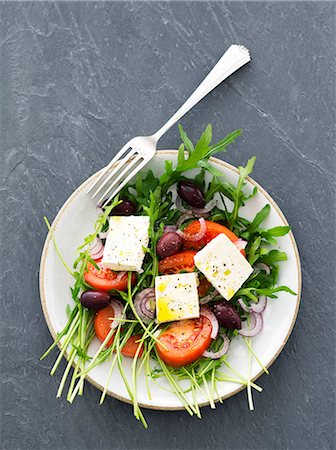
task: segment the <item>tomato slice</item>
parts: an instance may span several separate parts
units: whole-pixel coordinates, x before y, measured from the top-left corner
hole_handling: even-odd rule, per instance
[[[206,220],[206,231],[204,236],[199,241],[195,241],[184,239],[184,248],[189,249],[193,249],[198,250],[202,248],[218,235],[223,233],[233,242],[237,241],[239,238],[229,229],[223,225],[212,221]],[[185,234],[194,235],[200,231],[200,224],[198,220],[190,223],[184,230]],[[245,257],[245,251],[243,250],[241,252]]]
[[[176,274],[182,271],[193,272],[195,268],[194,257],[197,252],[195,251],[184,251],[171,256],[167,257],[163,259],[159,262],[159,273],[164,274]]]
[[[111,324],[113,320],[114,316],[114,311],[113,307],[109,305],[109,306],[98,311],[95,316],[94,321],[94,327],[95,333],[98,339],[103,342],[111,329]],[[108,340],[107,347],[109,347],[113,344],[114,336],[113,335],[109,341]]]
[[[120,279],[119,273],[115,272],[108,268],[102,268],[101,270],[97,270],[93,264],[89,263],[87,267],[88,272],[84,272],[84,278],[86,282],[96,289],[100,291],[106,292],[112,290],[116,290],[125,291],[127,288],[128,276],[126,272]],[[135,273],[132,273],[132,286],[136,281],[136,277]],[[101,261],[101,259],[96,261],[98,265]]]
[[[112,306],[107,306],[107,307],[98,311],[95,316],[94,321],[94,327],[95,333],[98,339],[103,342],[111,329],[111,324],[113,320],[114,316],[114,311]],[[134,357],[140,343],[136,342],[142,337],[138,334],[130,337],[121,351],[122,355],[128,357]],[[114,340],[114,334],[105,346],[110,347]],[[141,349],[138,356],[141,357],[143,353],[143,347]]]
[[[190,364],[200,358],[205,350],[209,347],[211,340],[212,325],[208,318],[202,316],[197,319],[191,319],[174,322],[161,334],[156,345],[157,350],[160,357],[165,363],[173,367],[179,367]]]
[[[198,289],[198,294],[200,298],[206,296],[212,287],[212,285],[205,277],[201,277],[199,282]]]
[[[143,347],[142,343],[136,342],[142,337],[139,333],[138,335],[134,335],[129,338],[124,346],[121,351],[122,355],[128,357],[134,358],[135,355],[139,346],[140,344],[141,348],[139,352],[138,357],[141,357],[143,353]]]

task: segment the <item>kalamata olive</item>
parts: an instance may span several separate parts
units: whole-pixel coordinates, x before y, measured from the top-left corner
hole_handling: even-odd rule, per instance
[[[112,209],[110,215],[115,216],[127,216],[132,215],[136,213],[136,207],[132,201],[128,200],[122,200],[122,202]]]
[[[178,182],[177,191],[182,200],[192,207],[197,208],[204,208],[205,204],[205,198],[203,193],[201,189],[194,183],[187,180]]]
[[[111,299],[109,294],[105,292],[100,292],[92,290],[88,290],[88,291],[83,292],[80,299],[81,304],[86,308],[97,311],[98,310],[102,309],[109,305]]]
[[[164,234],[163,234],[161,238],[159,240],[156,247],[156,251],[157,255],[161,258],[164,258],[172,255],[177,252],[181,249],[183,240],[182,239],[180,235],[175,232],[168,232]]]
[[[224,300],[218,302],[214,304],[213,309],[214,313],[217,318],[219,322],[224,328],[237,329],[241,329],[241,320],[239,315],[232,305],[231,305]]]

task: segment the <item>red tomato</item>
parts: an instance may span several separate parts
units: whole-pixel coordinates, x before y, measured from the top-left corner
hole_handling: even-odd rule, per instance
[[[112,306],[108,306],[100,310],[96,314],[94,320],[94,327],[95,333],[98,339],[103,342],[111,329],[111,324],[113,320],[114,316],[114,310]],[[107,347],[111,346],[115,337],[113,335],[107,344]]]
[[[108,268],[104,268],[100,270],[98,270],[89,262],[87,268],[88,272],[84,272],[84,277],[85,281],[97,290],[106,292],[114,289],[117,290],[124,291],[127,289],[128,275],[127,273],[121,278],[118,277],[118,272],[115,272]],[[136,281],[136,276],[134,272],[132,275],[132,286]],[[98,260],[97,263],[98,263],[102,260]]]
[[[201,298],[207,295],[209,291],[212,287],[212,284],[204,277],[200,279],[198,287],[198,294],[200,298]]]
[[[112,306],[107,306],[107,307],[98,311],[95,316],[94,321],[94,325],[95,333],[98,339],[103,342],[111,329],[111,324],[113,320],[114,316],[114,311]],[[122,355],[128,357],[134,357],[138,347],[140,345],[137,341],[141,338],[141,335],[134,335],[130,337],[121,351]],[[114,340],[114,334],[105,346],[110,347]],[[138,357],[141,357],[143,353],[143,348],[140,349]]]
[[[162,333],[156,346],[160,358],[167,364],[173,367],[179,367],[190,364],[202,356],[203,352],[208,348],[211,342],[210,336],[212,331],[212,326],[210,321],[206,317],[202,316],[197,319],[191,319],[174,322]]]
[[[184,251],[171,256],[167,257],[163,259],[159,262],[159,273],[164,274],[176,274],[182,271],[193,272],[195,267],[194,258],[196,251]]]
[[[134,335],[129,338],[125,345],[122,349],[121,352],[123,356],[130,357],[134,358],[134,357],[139,346],[141,344],[141,348],[139,352],[138,357],[141,357],[143,353],[143,346],[141,343],[137,342],[140,338],[141,340],[141,335],[137,334],[139,335]]]
[[[233,232],[223,225],[212,221],[206,220],[206,230],[205,234],[201,240],[195,241],[184,239],[184,248],[189,249],[193,249],[198,250],[202,248],[218,235],[224,233],[233,243],[239,239]],[[194,235],[200,231],[200,224],[198,220],[190,223],[184,230],[185,234]],[[245,251],[241,249],[241,253],[246,257]]]

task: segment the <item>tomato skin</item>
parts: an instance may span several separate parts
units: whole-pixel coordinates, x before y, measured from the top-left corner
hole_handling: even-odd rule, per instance
[[[199,282],[198,289],[198,294],[200,298],[201,298],[207,295],[209,291],[212,287],[212,285],[205,277],[201,277]]]
[[[105,308],[98,311],[95,316],[94,321],[94,327],[95,333],[98,339],[103,342],[110,331],[114,316],[114,312],[113,307],[110,305]],[[121,352],[122,355],[128,357],[134,357],[139,345],[141,345],[137,342],[141,337],[141,335],[132,335],[128,340],[122,349]],[[107,348],[111,346],[114,340],[114,334],[106,345]],[[139,352],[138,357],[141,357],[143,353],[143,347]]]
[[[122,349],[121,352],[123,356],[134,358],[138,348],[141,344],[141,348],[139,352],[138,357],[141,357],[143,353],[143,344],[136,341],[138,341],[142,337],[139,333],[138,335],[134,335],[130,336],[125,345]]]
[[[230,230],[226,227],[218,223],[206,220],[206,230],[205,234],[201,240],[195,241],[184,239],[184,248],[189,249],[193,249],[198,250],[202,248],[218,235],[223,233],[233,242],[239,238]],[[192,235],[196,234],[200,229],[200,224],[198,220],[192,222],[184,229],[184,233]]]
[[[194,257],[197,253],[196,251],[188,250],[189,251],[179,252],[174,255],[167,257],[163,259],[159,262],[159,274],[176,274],[182,271],[193,272],[195,268]]]
[[[87,271],[84,272],[84,280],[91,286],[96,289],[100,291],[107,292],[111,290],[118,290],[123,291],[127,290],[128,276],[127,272],[121,279],[118,280],[118,272],[115,272],[108,268],[104,268],[99,271],[89,262],[87,267]],[[132,272],[132,285],[134,285],[136,281],[136,274]],[[101,259],[95,262],[100,263]]]
[[[111,329],[111,324],[113,320],[114,316],[114,308],[110,305],[102,309],[97,312],[94,318],[94,327],[95,333],[98,339],[103,342]],[[113,335],[105,347],[110,347],[112,344],[114,339]]]
[[[233,232],[223,225],[212,221],[206,220],[206,232],[203,238],[197,241],[193,241],[186,239],[184,239],[183,247],[187,249],[192,249],[199,250],[202,248],[218,235],[222,233],[225,234],[233,243],[239,239]],[[193,235],[200,231],[200,225],[198,220],[195,221],[190,223],[184,230],[185,233]],[[246,256],[245,249],[242,249],[241,252],[245,258]]]
[[[167,364],[173,367],[181,367],[192,363],[202,356],[203,352],[208,348],[211,342],[211,337],[210,337],[212,330],[211,322],[206,317],[202,316],[197,319],[190,319],[171,323],[171,324],[160,336],[156,345],[157,351],[161,359]]]

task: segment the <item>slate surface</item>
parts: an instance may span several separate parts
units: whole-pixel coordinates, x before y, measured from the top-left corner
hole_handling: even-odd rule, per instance
[[[334,149],[335,95],[334,90],[335,4],[325,2],[269,3],[163,2],[39,3],[0,3],[0,42],[1,258],[1,448],[6,449],[234,449],[335,449],[334,418],[335,381],[333,377],[335,363],[334,252]],[[40,307],[38,287],[39,260],[46,232],[42,219],[43,213],[52,219],[72,191],[91,174],[109,161],[115,151],[132,136],[154,132],[172,114],[232,42],[244,44],[251,50],[253,61],[208,97],[181,121],[193,139],[211,121],[216,139],[241,126],[245,134],[228,153],[227,160],[235,165],[244,162],[254,153],[258,159],[254,176],[274,197],[292,225],[302,257],[303,283],[302,304],[295,329],[283,352],[271,369],[271,377],[262,377],[263,393],[255,396],[256,412],[248,412],[245,392],[230,399],[214,412],[205,407],[202,423],[183,412],[145,412],[151,427],[146,431],[132,418],[130,406],[108,398],[103,406],[98,406],[99,392],[88,385],[85,397],[71,405],[55,398],[59,377],[50,378],[48,373],[53,359],[39,362],[38,358],[51,341]],[[179,140],[175,127],[160,142],[160,148],[175,148]]]

